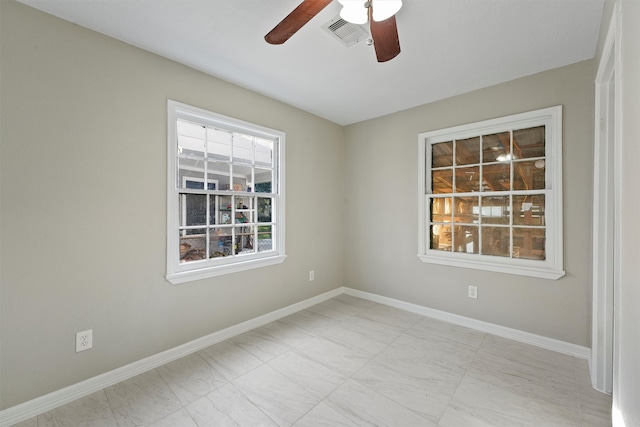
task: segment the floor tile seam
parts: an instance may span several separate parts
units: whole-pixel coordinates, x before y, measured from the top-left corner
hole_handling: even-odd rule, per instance
[[[367,362],[350,374],[346,376],[345,380],[323,399],[324,401],[328,397],[344,384],[351,379],[355,380],[353,377],[362,370],[375,360],[382,353],[388,348],[396,341],[401,337],[399,336],[391,343],[390,343],[382,350],[377,354],[374,355],[370,358],[368,358]],[[301,355],[305,358],[307,356]]]
[[[571,414],[571,418],[580,420],[583,417],[579,407],[571,406],[543,399],[538,396],[517,394],[515,395],[523,401],[532,402],[545,408],[550,409],[554,408],[559,413],[567,412]],[[467,405],[465,402],[456,397],[457,388],[447,405],[447,408],[452,400],[456,401],[462,404]],[[514,391],[499,385],[491,384],[494,386],[501,389],[512,393]],[[513,416],[506,413],[494,410],[490,410],[490,411],[500,415],[506,415]],[[465,373],[458,387],[459,388],[461,383],[469,373]],[[483,379],[479,381],[486,382]]]
[[[190,404],[195,402],[190,402],[192,403],[182,406],[183,407],[177,409],[166,416],[158,420],[154,421],[154,423],[158,423],[157,422],[167,418],[178,412],[182,410],[182,411],[186,412],[186,413],[196,426],[199,426],[198,422],[197,422],[189,411],[188,407]],[[205,397],[207,396],[203,396],[201,397]],[[117,424],[117,419],[116,422]]]
[[[505,357],[503,354],[496,354],[482,349],[482,345],[489,336],[494,335],[487,332],[483,338],[475,353],[471,363],[475,361],[481,351],[484,351],[491,356],[496,356]],[[534,400],[538,403],[545,405],[549,404],[553,404],[554,406],[558,406],[569,409],[576,409],[565,405],[556,404],[542,400],[536,396],[529,396],[526,398]],[[557,373],[543,367],[535,366],[515,360],[514,362],[523,364],[531,368],[543,370],[553,377],[557,376]],[[578,407],[578,413],[582,415],[581,400],[578,389],[576,388],[576,393],[574,397],[576,397],[579,404]],[[467,366],[462,379],[473,373]],[[568,379],[572,379],[567,375],[559,374]],[[575,382],[575,374],[574,377],[574,384],[577,386]],[[451,396],[455,396],[455,394]]]
[[[242,350],[248,353],[253,357],[260,362],[259,364],[245,372],[232,378],[227,378],[227,376],[222,373],[212,362],[206,359],[205,360],[208,364],[218,371],[227,382],[228,383],[232,382],[238,378],[249,373],[258,368],[266,364],[266,363],[242,347],[237,344],[230,341],[230,339],[225,340],[219,343],[230,342],[238,347]]]
[[[173,412],[175,412],[185,407],[180,399],[177,395],[173,390],[170,384],[164,378],[158,369],[160,367],[156,368],[155,368],[151,371],[155,371],[158,376],[175,399],[175,401],[181,406]],[[164,418],[162,418],[156,419],[152,422],[155,423],[166,417],[162,417]],[[116,418],[116,422],[117,424],[117,420]]]
[[[294,328],[302,333],[308,337],[295,344],[291,344],[287,342],[285,342],[280,338],[279,338],[274,335],[267,332],[264,333],[270,336],[289,347],[287,351],[294,349],[312,339],[316,337],[317,336],[292,325],[286,325],[290,327],[296,327]],[[286,353],[286,351],[282,353],[282,354]],[[258,329],[260,328],[255,328]]]
[[[128,381],[129,380],[125,380],[111,386],[104,388],[100,391],[104,393],[104,394],[110,410],[113,416],[113,418],[118,427],[127,427],[123,425],[118,421],[118,417],[116,415],[116,411],[110,398],[109,399],[109,394],[106,392],[108,388],[110,388],[123,383],[124,381]],[[156,370],[155,369],[155,368],[151,370],[152,371]],[[149,372],[151,371],[146,371]]]
[[[397,400],[383,394],[352,377],[363,368],[371,362],[368,363],[351,376],[342,384],[326,397],[323,401],[327,399],[348,381],[351,380],[355,382],[359,385],[365,388],[376,395],[384,399],[388,400],[420,417],[421,418],[427,420],[428,422],[435,423],[435,422],[424,414],[418,412],[397,401]],[[337,408],[328,401],[325,403],[335,410],[339,412]]]
[[[512,363],[518,364],[526,367],[532,370],[541,371],[549,377],[557,378],[561,377],[571,383],[575,383],[575,377],[572,375],[564,373],[560,371],[541,366],[536,365],[529,362],[509,357],[503,353],[497,352],[486,351],[486,349],[482,350],[480,347],[474,355],[474,362],[479,353],[483,352],[488,355],[492,357],[499,357],[503,358]]]
[[[257,367],[229,382],[229,384],[252,405],[263,414],[276,425],[279,425],[278,421],[272,418],[258,403],[251,399],[251,397],[243,392],[241,388],[236,385],[235,381],[241,377],[258,368]],[[209,397],[210,392],[206,397],[213,402]],[[273,367],[272,369],[276,370]]]
[[[116,419],[115,414],[107,395],[105,389],[102,389],[98,391],[91,394],[103,393],[104,398],[107,403],[109,412],[110,412],[115,423],[119,426],[119,424]],[[52,409],[43,413],[36,415],[30,419],[35,419],[35,423],[36,423],[35,427],[38,427],[40,423],[40,417],[44,417],[47,413],[54,412],[61,407],[59,407]],[[68,403],[78,402],[76,401],[80,400],[84,398],[82,397]],[[67,405],[62,405],[65,406]]]
[[[303,414],[290,425],[293,427],[301,420],[318,407],[320,404],[324,402],[324,398],[314,405],[311,409],[310,409]]]
[[[519,410],[516,415],[500,411],[490,408],[481,408],[485,411],[495,415],[502,418],[503,417],[514,418],[528,425],[532,425],[530,419],[524,418],[522,413]],[[447,407],[451,404],[451,401],[458,404],[472,409],[476,409],[476,407],[472,406],[461,400],[452,397],[452,398]]]
[[[464,372],[460,377],[455,387],[455,389],[449,396],[442,412],[439,418],[436,423],[439,425],[440,423],[451,403],[454,399],[463,381],[467,375],[468,371],[468,369],[461,367],[461,368]]]
[[[451,393],[442,413],[436,424],[440,424],[447,410],[451,404],[451,402],[455,400],[455,397],[462,383],[467,376],[469,371],[468,367],[470,363],[474,361],[478,354],[482,345],[486,339],[488,334],[484,332],[484,335],[480,343],[476,349],[472,358],[470,362],[460,367],[464,372],[463,375],[461,375],[457,385],[456,384],[455,390]]]
[[[287,348],[286,350],[268,358],[268,360],[263,360],[264,354],[258,354],[258,352],[256,352],[252,351],[250,346],[245,347],[245,346],[239,343],[235,342],[233,343],[237,345],[257,359],[261,361],[263,363],[267,363],[277,357],[291,350],[292,348],[291,346],[285,343],[283,343]]]
[[[365,387],[372,391],[376,391],[363,384],[355,378],[358,373],[367,367],[378,358],[380,354],[381,354],[400,338],[404,334],[401,334],[376,355],[368,360],[368,361],[359,368],[352,373],[337,387],[323,399],[323,401],[327,399],[332,394],[341,387],[347,383],[347,381],[352,380]],[[375,393],[386,398],[389,398],[377,392]],[[338,410],[332,406],[331,406],[328,401],[327,404],[335,410]],[[397,404],[401,404],[393,400]],[[404,407],[404,405],[400,405]]]
[[[405,409],[433,423],[437,424],[440,420],[444,412],[440,416],[437,420],[431,418],[427,415],[419,412],[390,396],[388,396],[379,392],[373,388],[365,384],[356,378],[351,377],[350,379],[355,382],[382,397],[391,401]]]

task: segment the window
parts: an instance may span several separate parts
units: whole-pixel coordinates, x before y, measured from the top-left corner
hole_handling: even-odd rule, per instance
[[[425,133],[419,134],[419,258],[426,262],[552,279],[563,277],[562,213],[562,106]]]
[[[168,164],[167,279],[175,284],[284,262],[284,190],[283,185],[284,169],[283,158],[285,133],[269,129],[168,100]]]

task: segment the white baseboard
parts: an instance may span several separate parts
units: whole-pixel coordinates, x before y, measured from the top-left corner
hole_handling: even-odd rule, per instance
[[[345,287],[343,292],[350,295],[432,318],[510,339],[576,357],[588,360],[590,349],[586,347],[506,327],[426,307],[354,289]]]
[[[220,342],[269,323],[337,296],[345,292],[342,287],[325,293],[227,328],[184,344],[86,380],[12,407],[0,411],[0,427],[7,427],[28,419],[133,377],[203,349]]]

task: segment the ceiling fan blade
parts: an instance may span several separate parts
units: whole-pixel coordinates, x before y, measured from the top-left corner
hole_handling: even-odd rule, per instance
[[[285,42],[292,36],[310,20],[329,4],[333,0],[305,0],[278,24],[265,36],[265,40],[271,44],[281,44]]]
[[[400,47],[395,15],[383,21],[377,22],[373,20],[372,13],[372,7],[369,7],[369,18],[371,34],[374,44],[377,60],[379,62],[386,62],[396,57],[401,51]]]

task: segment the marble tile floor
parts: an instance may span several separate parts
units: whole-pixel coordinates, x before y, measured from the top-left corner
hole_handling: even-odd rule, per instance
[[[610,426],[611,397],[591,389],[586,361],[346,295],[332,299],[140,375],[18,424],[19,427],[80,426],[128,427],[133,426],[176,427],[239,426],[344,426],[507,427],[536,426],[589,427]]]

